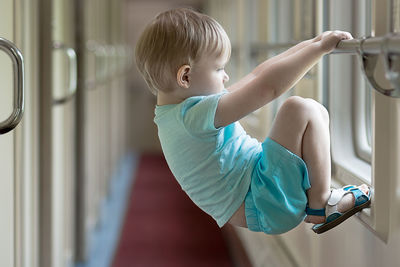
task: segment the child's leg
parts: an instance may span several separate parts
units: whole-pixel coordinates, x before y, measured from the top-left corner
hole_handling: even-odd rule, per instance
[[[311,187],[307,192],[309,207],[315,209],[319,209],[324,208],[330,195],[331,175],[330,141],[329,126],[329,115],[325,108],[317,102],[311,99],[304,99],[300,97],[290,97],[282,106],[277,115],[270,133],[269,137],[300,157],[305,161],[309,172]],[[338,208],[342,212],[352,208],[354,201],[354,197],[350,194],[344,197],[340,202]],[[321,223],[325,221],[325,216],[314,216],[308,215],[305,221],[315,223]],[[360,190],[367,192],[368,187],[363,185]]]

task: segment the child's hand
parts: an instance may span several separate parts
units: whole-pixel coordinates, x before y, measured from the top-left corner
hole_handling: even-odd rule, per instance
[[[335,49],[338,43],[342,40],[348,40],[353,39],[352,35],[348,32],[340,31],[328,31],[321,34],[315,38],[315,41],[320,42],[321,47],[324,53],[328,53]]]

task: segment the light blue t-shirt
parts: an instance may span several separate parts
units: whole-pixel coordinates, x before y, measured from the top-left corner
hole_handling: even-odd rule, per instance
[[[179,104],[156,106],[154,120],[158,127],[158,134],[165,157],[169,167],[180,185],[196,205],[214,218],[220,228],[226,223],[243,202],[249,189],[252,171],[262,150],[261,145],[257,140],[249,136],[238,122],[216,129],[214,125],[214,118],[219,99],[226,91],[221,93],[207,96],[199,96],[191,97]]]

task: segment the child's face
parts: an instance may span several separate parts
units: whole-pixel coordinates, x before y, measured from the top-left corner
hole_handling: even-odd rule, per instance
[[[229,77],[225,72],[224,68],[227,63],[227,58],[224,56],[217,57],[214,55],[209,55],[201,58],[193,67],[191,75],[190,88],[193,92],[194,95],[206,95],[213,94],[221,92],[225,88],[224,83],[228,81]]]

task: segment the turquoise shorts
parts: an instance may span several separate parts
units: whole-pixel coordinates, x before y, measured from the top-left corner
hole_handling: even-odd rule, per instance
[[[262,150],[260,158],[253,171],[250,187],[245,199],[245,212],[247,224],[249,230],[259,232],[264,232],[268,234],[280,234],[291,230],[303,221],[306,215],[305,210],[307,203],[307,199],[306,190],[311,188],[306,164],[302,159],[268,137],[262,145]]]

